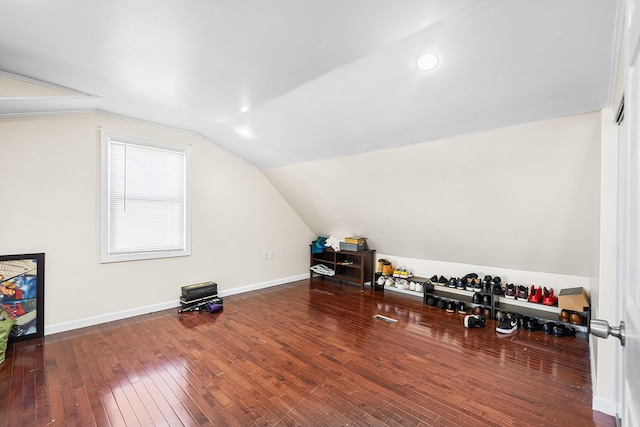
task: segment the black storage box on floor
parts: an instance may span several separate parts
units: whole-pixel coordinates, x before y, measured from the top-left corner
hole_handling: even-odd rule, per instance
[[[183,286],[182,287],[181,299],[188,301],[201,298],[208,296],[217,296],[217,283],[210,281],[202,283]]]

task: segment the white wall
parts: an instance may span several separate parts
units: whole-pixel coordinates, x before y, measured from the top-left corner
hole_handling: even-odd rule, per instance
[[[602,126],[601,155],[600,231],[599,257],[596,263],[599,267],[597,276],[593,278],[591,288],[592,318],[609,320],[613,325],[618,320],[615,287],[617,278],[616,269],[617,262],[618,168],[618,128],[615,122],[614,112],[610,109],[604,109],[601,114]],[[594,409],[613,415],[617,414],[616,399],[616,359],[619,349],[619,342],[614,338],[603,340],[592,336],[591,344],[593,356],[592,371],[594,382],[594,396],[593,403]]]
[[[101,115],[83,115],[4,119],[0,120],[0,192],[4,204],[0,212],[0,254],[44,252],[46,256],[45,299],[45,332],[50,333],[177,305],[180,286],[210,280],[217,281],[221,295],[285,282],[308,275],[308,246],[315,236],[259,171],[198,136]],[[192,255],[188,257],[106,264],[99,264],[100,207],[99,132],[101,128],[108,131],[148,139],[192,146]],[[274,251],[274,259],[263,260],[263,251]]]
[[[371,247],[394,256],[586,277],[597,276],[599,211],[600,117],[597,112],[531,123],[408,146],[345,157],[298,164],[264,171],[267,177],[301,217],[316,233],[341,237],[353,234],[366,236]]]

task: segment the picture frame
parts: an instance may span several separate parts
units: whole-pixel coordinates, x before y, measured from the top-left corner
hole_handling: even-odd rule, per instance
[[[9,342],[18,342],[44,336],[44,287],[45,253],[34,253],[32,254],[0,255],[0,308],[7,312],[12,319],[16,320],[16,324],[12,328],[9,335]]]

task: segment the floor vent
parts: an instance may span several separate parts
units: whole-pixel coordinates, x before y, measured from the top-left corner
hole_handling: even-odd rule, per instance
[[[374,316],[373,317],[377,319],[382,320],[389,323],[396,323],[397,321],[398,320],[394,319],[378,314]]]

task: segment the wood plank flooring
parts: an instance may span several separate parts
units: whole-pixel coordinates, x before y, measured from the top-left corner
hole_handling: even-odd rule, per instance
[[[9,345],[6,362],[0,366],[0,426],[326,426],[615,426],[613,418],[590,410],[592,397],[588,342],[580,338],[557,338],[538,332],[519,330],[511,336],[497,336],[493,320],[483,328],[464,329],[461,316],[425,306],[419,298],[391,292],[360,291],[357,285],[316,278],[225,298],[223,313],[177,313],[177,308]],[[378,313],[398,320],[392,324],[373,318]]]

